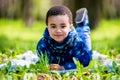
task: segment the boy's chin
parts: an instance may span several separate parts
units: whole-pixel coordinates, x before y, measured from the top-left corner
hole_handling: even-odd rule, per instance
[[[61,43],[64,41],[57,41],[55,42]]]
[[[63,42],[63,40],[54,40],[59,43]]]

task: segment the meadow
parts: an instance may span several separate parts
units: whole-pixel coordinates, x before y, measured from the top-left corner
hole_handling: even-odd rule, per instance
[[[34,22],[30,27],[26,27],[23,21],[21,20],[16,20],[0,19],[0,58],[0,63],[3,63],[8,61],[13,58],[15,58],[16,55],[21,54],[28,50],[30,50],[34,52],[36,52],[36,47],[37,43],[42,36],[45,28],[46,27],[44,22],[40,21]],[[95,50],[101,53],[101,54],[105,54],[109,56],[109,58],[115,58],[120,52],[120,19],[116,19],[118,20],[102,20],[96,29],[92,30],[91,31],[91,36],[92,46],[93,50]],[[78,69],[78,73],[71,73],[62,75],[62,79],[65,80],[70,80],[71,77],[75,77],[74,78],[73,80],[83,80],[88,80],[88,76],[89,78],[89,80],[106,80],[110,79],[113,80],[117,79],[116,80],[120,79],[120,77],[118,77],[120,72],[120,68],[116,67],[115,68],[116,64],[113,61],[113,66],[115,71],[109,74],[110,73],[104,71],[108,68],[105,67],[101,67],[98,63],[98,67],[91,73],[88,71],[91,67],[92,64],[92,67],[94,62],[95,61],[91,62],[90,68],[89,66],[88,69],[84,70],[80,63],[75,60],[74,60],[76,64]],[[11,78],[11,80],[21,80],[23,75],[28,76],[32,75],[31,77],[33,78],[29,79],[22,79],[25,80],[34,80],[35,75],[41,75],[42,72],[36,71],[39,68],[43,68],[39,66],[44,65],[44,61],[43,64],[35,65],[37,66],[36,68],[33,64],[30,69],[24,68],[24,69],[22,68],[19,72],[17,76],[9,71],[6,67],[4,71],[1,70],[0,72],[3,72],[2,75],[3,79],[2,77],[1,79],[7,80],[7,78],[11,77]],[[60,80],[61,75],[57,73],[53,73],[52,76],[56,77],[54,78],[60,78],[55,80]],[[42,71],[47,73],[48,74],[52,74],[48,72],[50,71],[45,71],[44,70]],[[25,74],[29,72],[33,72],[28,74]],[[10,63],[7,65],[10,66]],[[47,80],[51,80],[49,79],[44,79]],[[12,78],[13,77],[15,77],[15,79]],[[102,68],[102,70],[98,70],[101,69]],[[30,70],[32,69],[33,71]],[[70,77],[67,76],[69,75]],[[44,67],[46,66],[42,66]],[[17,68],[16,70],[18,70]],[[85,73],[87,74],[84,74]],[[56,75],[53,75],[54,74]],[[8,76],[9,75],[11,76]],[[76,78],[78,79],[75,79]]]

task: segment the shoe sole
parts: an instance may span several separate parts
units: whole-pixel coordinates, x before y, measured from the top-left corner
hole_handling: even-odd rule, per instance
[[[76,20],[75,18],[76,23],[80,23],[83,22],[85,15],[85,14],[87,11],[87,9],[86,8],[82,8],[76,11]]]

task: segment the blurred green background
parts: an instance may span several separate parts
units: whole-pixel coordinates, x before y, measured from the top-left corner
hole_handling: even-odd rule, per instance
[[[1,54],[8,53],[11,51],[15,52],[18,54],[22,53],[28,50],[31,50],[35,52],[37,43],[42,36],[43,34],[43,32],[46,26],[45,23],[45,16],[47,11],[51,6],[58,5],[65,5],[69,7],[73,14],[73,20],[74,20],[76,12],[76,10],[80,8],[85,7],[88,9],[89,20],[90,22],[91,34],[92,44],[93,50],[96,50],[104,54],[114,53],[119,54],[120,52],[120,7],[120,0],[0,0],[0,52]]]

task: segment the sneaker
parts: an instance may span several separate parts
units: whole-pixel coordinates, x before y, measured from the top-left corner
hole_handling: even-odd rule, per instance
[[[86,8],[82,8],[76,11],[76,16],[75,20],[76,24],[78,24],[82,26],[89,23],[88,21],[88,17],[87,13],[88,13]]]

